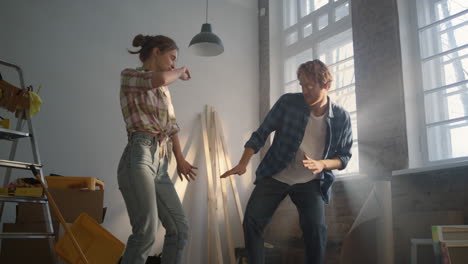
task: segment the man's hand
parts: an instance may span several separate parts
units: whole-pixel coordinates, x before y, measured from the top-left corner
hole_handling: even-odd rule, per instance
[[[219,177],[221,178],[225,178],[235,174],[239,175],[239,176],[244,174],[246,171],[246,166],[239,164],[233,168],[232,169],[227,171]]]
[[[230,170],[226,171],[225,173],[220,176],[220,178],[225,178],[230,176],[234,174],[241,175],[242,175],[246,172],[246,168],[248,164],[250,159],[254,153],[254,151],[253,149],[249,147],[245,147],[244,151],[241,158],[239,162],[235,167]]]
[[[193,180],[195,180],[196,172],[193,170],[198,168],[193,166],[184,159],[183,158],[179,160],[177,160],[177,172],[181,181],[183,181],[183,177],[185,177],[188,181]]]
[[[325,168],[325,163],[322,161],[318,160],[314,160],[309,157],[305,154],[304,153],[304,158],[303,163],[304,167],[310,170],[313,174],[317,174],[322,172]]]

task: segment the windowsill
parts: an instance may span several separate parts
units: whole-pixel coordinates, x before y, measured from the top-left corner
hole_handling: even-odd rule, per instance
[[[427,167],[414,168],[399,170],[394,171],[392,172],[392,176],[401,176],[405,175],[422,173],[426,172],[430,172],[439,170],[452,169],[463,167],[467,167],[468,169],[468,160],[464,160],[462,161],[447,163],[442,163],[433,165],[425,166]]]
[[[346,181],[350,180],[354,180],[367,179],[368,178],[367,175],[366,175],[359,173],[346,173],[348,174],[338,175],[335,174],[336,178],[335,177],[335,182]]]
[[[423,167],[406,169],[400,170],[392,171],[392,177],[423,173],[427,172],[431,172],[441,170],[451,169],[462,168],[466,167],[468,170],[468,159],[463,160],[448,162],[441,162],[433,164]],[[368,179],[368,176],[362,173],[348,173],[350,174],[336,175],[335,183],[336,182],[354,180]]]

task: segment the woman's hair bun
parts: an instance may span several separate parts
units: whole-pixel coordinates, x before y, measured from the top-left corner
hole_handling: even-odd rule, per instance
[[[158,48],[160,52],[165,52],[171,50],[179,50],[174,40],[166,36],[160,35],[154,35],[156,36],[139,34],[135,36],[132,43],[133,47],[140,48],[136,51],[127,50],[131,54],[139,54],[140,61],[145,62],[149,58],[150,58],[154,48]]]
[[[132,43],[133,47],[142,47],[145,43],[147,39],[147,37],[141,34],[139,34],[134,38]]]

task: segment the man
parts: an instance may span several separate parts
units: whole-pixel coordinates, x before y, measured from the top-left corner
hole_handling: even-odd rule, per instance
[[[281,201],[288,195],[297,207],[305,246],[305,264],[323,264],[324,260],[327,232],[325,221],[324,205],[329,201],[330,190],[334,177],[332,170],[345,168],[351,156],[352,138],[351,123],[349,113],[339,106],[330,101],[327,95],[332,81],[332,77],[329,70],[325,64],[318,59],[301,64],[297,71],[297,76],[302,88],[302,93],[285,94],[277,101],[260,126],[246,143],[244,152],[238,165],[223,174],[222,178],[235,174],[241,175],[245,173],[249,160],[264,144],[269,134],[275,130],[274,141],[256,171],[256,185],[250,197],[246,210],[243,225],[249,264],[264,264],[264,250],[263,231]]]

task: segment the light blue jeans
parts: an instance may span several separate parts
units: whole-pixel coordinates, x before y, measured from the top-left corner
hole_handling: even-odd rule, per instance
[[[140,132],[134,132],[130,137],[119,164],[118,171],[118,184],[126,205],[133,233],[129,236],[121,262],[123,264],[144,264],[155,241],[157,231],[158,217],[166,231],[162,255],[162,264],[177,264],[181,263],[183,251],[187,240],[188,232],[188,223],[178,196],[167,172],[168,164],[167,157],[159,158],[159,144],[157,138],[151,135]]]

